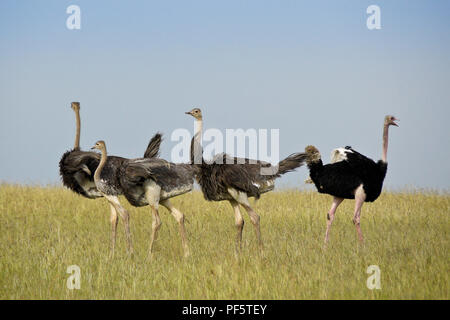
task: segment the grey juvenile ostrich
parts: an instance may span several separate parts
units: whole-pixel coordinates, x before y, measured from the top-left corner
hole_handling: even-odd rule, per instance
[[[262,249],[262,243],[260,229],[260,217],[253,209],[250,205],[248,198],[251,197],[259,198],[261,194],[273,190],[276,178],[303,165],[306,159],[306,154],[302,153],[296,153],[279,162],[277,170],[268,163],[254,160],[234,158],[224,154],[217,155],[213,161],[208,163],[203,160],[202,152],[200,143],[203,122],[202,117],[202,113],[199,108],[195,108],[190,111],[185,113],[195,117],[195,122],[196,132],[191,144],[191,162],[194,163],[195,173],[195,177],[201,188],[205,199],[211,201],[217,201],[228,200],[233,208],[235,217],[235,224],[237,229],[236,246],[236,251],[240,251],[244,222],[238,205],[241,205],[245,208],[255,229],[259,245]],[[262,174],[263,171],[270,172],[270,174]]]
[[[162,159],[120,159],[120,161],[111,161],[107,153],[105,141],[99,141],[91,148],[101,150],[100,163],[94,174],[94,180],[98,189],[121,216],[125,222],[125,226],[129,251],[132,251],[131,238],[129,227],[129,215],[119,202],[118,195],[124,195],[131,205],[138,207],[150,205],[153,217],[152,230],[149,252],[152,256],[154,242],[161,224],[158,210],[159,204],[167,208],[175,218],[179,225],[182,243],[185,257],[189,255],[189,251],[184,224],[184,215],[171,204],[169,199],[193,190],[193,167],[187,164],[178,164],[170,163]],[[112,229],[112,250],[114,250],[117,221],[117,215],[111,217]]]
[[[382,159],[376,162],[355,151],[351,147],[339,148],[332,151],[332,163],[323,165],[319,151],[313,146],[308,146],[305,150],[308,156],[307,164],[310,172],[310,177],[319,192],[329,194],[333,196],[333,202],[330,210],[327,215],[327,226],[325,238],[325,245],[328,241],[330,229],[335,216],[335,212],[344,199],[355,199],[355,207],[353,221],[356,227],[357,232],[360,242],[364,241],[360,225],[360,221],[361,209],[364,202],[371,202],[376,200],[379,196],[382,190],[383,183],[387,170],[387,159],[388,139],[389,125],[398,126],[396,122],[398,120],[393,116],[389,115],[384,118],[383,137],[383,148]]]
[[[75,141],[73,149],[64,153],[59,163],[59,167],[60,175],[62,179],[63,185],[75,192],[87,198],[94,199],[103,196],[96,188],[93,177],[96,169],[100,160],[100,155],[94,152],[80,151],[80,129],[81,125],[80,116],[80,102],[71,102],[71,108],[75,112],[76,122],[76,130]],[[150,141],[143,157],[150,158],[158,157],[160,145],[162,140],[161,134],[157,133]]]

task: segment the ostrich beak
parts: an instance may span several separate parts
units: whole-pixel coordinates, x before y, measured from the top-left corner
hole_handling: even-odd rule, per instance
[[[94,146],[90,148],[91,150],[96,149],[96,147]]]
[[[394,121],[400,121],[400,119],[394,118],[393,123],[393,125],[399,127],[399,125]]]
[[[185,114],[192,115],[191,111],[187,111],[189,112],[185,112]]]

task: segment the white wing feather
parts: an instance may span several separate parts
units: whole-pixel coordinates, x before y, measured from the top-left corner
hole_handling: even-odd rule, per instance
[[[336,148],[338,149],[334,149],[331,153],[331,163],[334,163],[342,161],[347,160],[347,153],[353,153],[353,151],[343,148]]]

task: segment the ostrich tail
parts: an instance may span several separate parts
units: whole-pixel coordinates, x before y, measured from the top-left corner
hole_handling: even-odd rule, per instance
[[[314,146],[310,145],[305,148],[306,160],[307,164],[310,165],[310,164],[319,162],[321,160],[321,156],[319,150]]]
[[[279,162],[278,167],[278,175],[282,175],[295,169],[301,166],[306,162],[307,158],[307,154],[305,153],[294,153],[289,156],[283,160]]]
[[[150,141],[144,154],[144,158],[157,158],[159,157],[160,149],[160,145],[162,141],[162,134],[158,132],[152,137],[152,139]]]

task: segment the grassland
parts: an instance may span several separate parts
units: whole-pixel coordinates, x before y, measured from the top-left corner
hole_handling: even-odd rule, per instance
[[[345,201],[339,209],[331,234],[331,242],[327,249],[323,249],[323,240],[330,197],[314,192],[280,191],[264,195],[255,206],[261,216],[262,232],[265,248],[263,256],[258,252],[253,228],[247,216],[244,231],[243,250],[238,259],[234,254],[235,227],[233,213],[228,203],[210,203],[203,200],[201,193],[196,192],[175,198],[173,203],[185,213],[188,220],[186,224],[192,255],[184,260],[177,225],[165,208],[160,209],[163,222],[157,242],[154,259],[148,262],[147,255],[151,225],[149,207],[133,208],[123,199],[123,203],[130,212],[135,255],[131,257],[126,254],[123,224],[119,225],[115,259],[109,259],[109,241],[110,237],[109,208],[105,200],[87,200],[59,187],[27,187],[2,184],[0,188],[0,299],[7,299],[445,299],[449,298],[449,267],[450,195],[430,192],[383,193],[377,202],[363,205],[362,228],[366,238],[364,246],[358,244],[352,220],[353,201]],[[367,276],[366,270],[369,265],[379,265],[381,272],[381,290],[369,290],[366,286]],[[81,290],[69,290],[66,286],[69,265],[78,265],[81,269]]]

